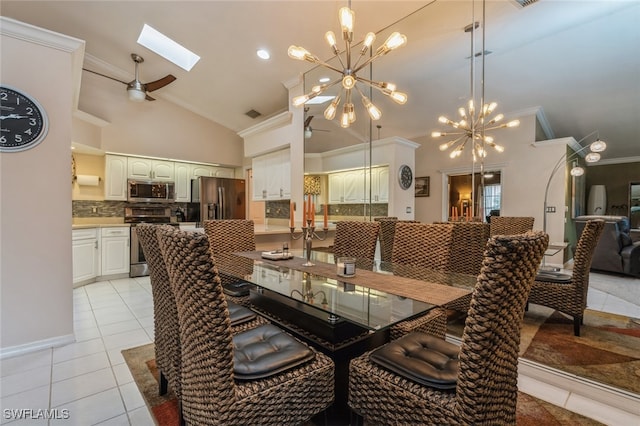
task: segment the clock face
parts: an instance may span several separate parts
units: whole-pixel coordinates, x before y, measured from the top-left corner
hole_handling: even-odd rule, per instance
[[[411,169],[408,165],[402,165],[399,169],[399,173],[398,177],[401,188],[406,190],[406,189],[410,188],[413,182],[413,173]]]
[[[48,121],[46,113],[40,104],[34,99],[19,90],[3,85],[0,88],[0,152],[14,152],[26,150],[35,146],[43,140],[47,133],[48,129]]]

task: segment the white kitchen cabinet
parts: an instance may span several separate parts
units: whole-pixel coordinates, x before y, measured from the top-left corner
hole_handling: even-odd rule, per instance
[[[365,200],[369,202],[369,182],[371,186],[371,201],[374,203],[387,203],[389,199],[389,167],[375,167],[371,169],[370,179],[368,170],[365,170],[365,179],[367,183],[365,196]]]
[[[175,162],[174,164],[175,186],[176,202],[191,202],[191,164],[185,163]]]
[[[368,202],[370,194],[373,203],[384,203],[389,201],[389,172],[388,167],[373,167],[370,174],[368,169],[359,169],[342,172],[332,173],[328,174],[329,194],[329,203],[333,204],[348,203],[359,203]]]
[[[99,256],[99,237],[98,228],[89,228],[87,229],[78,229],[72,231],[72,279],[74,285],[93,281],[98,276],[100,267]]]
[[[128,157],[128,178],[133,179],[146,180],[175,181],[174,170],[174,162],[170,161],[133,157]]]
[[[235,173],[234,169],[226,168],[216,168],[215,172],[215,176],[217,177],[230,178],[235,178]]]
[[[330,204],[339,204],[344,202],[344,175],[341,173],[332,173],[328,175],[328,188],[329,195],[328,199]]]
[[[201,164],[191,164],[191,179],[195,179],[200,176],[206,176],[210,177],[212,176],[216,176],[217,167],[213,166]]]
[[[101,229],[101,271],[100,275],[104,276],[120,274],[128,274],[130,267],[130,227],[107,227]]]
[[[291,199],[291,174],[290,149],[287,149],[277,151],[261,156],[253,158],[252,162],[253,184],[253,192],[252,196],[254,201]]]
[[[107,154],[105,157],[105,200],[117,200],[122,201],[127,199],[127,171],[128,164],[126,156],[123,156]]]

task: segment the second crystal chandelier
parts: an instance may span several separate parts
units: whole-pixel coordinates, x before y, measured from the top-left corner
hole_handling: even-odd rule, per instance
[[[392,33],[382,45],[367,59],[360,63],[377,37],[370,31],[365,37],[356,60],[352,64],[352,53],[353,31],[355,17],[353,11],[348,7],[342,7],[339,12],[339,20],[342,31],[342,37],[345,43],[344,61],[338,48],[335,34],[331,31],[326,32],[325,37],[339,61],[343,69],[339,69],[321,60],[302,47],[291,45],[287,51],[291,58],[318,64],[337,72],[342,75],[338,79],[325,84],[314,86],[308,94],[296,97],[292,101],[294,106],[300,106],[338,83],[343,84],[339,95],[335,97],[325,110],[324,115],[327,120],[333,120],[342,99],[344,99],[340,121],[340,126],[347,129],[356,119],[355,110],[352,98],[352,92],[357,91],[360,95],[363,104],[372,120],[379,120],[382,113],[362,91],[356,84],[361,82],[377,89],[399,104],[404,104],[407,100],[407,94],[397,91],[394,83],[374,81],[358,76],[357,73],[376,59],[406,44],[407,37],[397,32]]]

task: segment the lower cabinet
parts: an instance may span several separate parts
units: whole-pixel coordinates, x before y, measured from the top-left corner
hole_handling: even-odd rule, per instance
[[[130,267],[130,228],[126,227],[109,227],[105,228],[101,228],[101,276],[120,274],[128,274]]]
[[[93,281],[99,274],[99,240],[98,228],[92,228],[88,229],[80,229],[72,231],[72,253],[73,285]]]
[[[101,228],[78,229],[72,230],[72,277],[74,285],[81,285],[95,281],[99,277],[107,277],[115,275],[129,274],[130,264],[130,227],[107,227]]]

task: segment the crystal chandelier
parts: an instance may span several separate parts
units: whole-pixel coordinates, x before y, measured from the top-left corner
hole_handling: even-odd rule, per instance
[[[344,100],[340,122],[341,127],[347,128],[356,120],[355,109],[352,97],[355,90],[360,96],[363,104],[372,120],[377,120],[381,118],[382,112],[362,91],[357,85],[359,81],[379,90],[398,104],[404,104],[407,100],[407,94],[396,91],[396,85],[390,82],[373,81],[357,75],[357,73],[378,58],[406,44],[406,36],[394,31],[375,52],[362,62],[377,36],[372,32],[367,33],[355,61],[352,61],[352,48],[355,13],[348,7],[344,7],[339,10],[339,20],[342,30],[342,36],[345,45],[344,60],[337,46],[337,40],[335,35],[331,30],[325,34],[325,38],[340,63],[341,69],[335,67],[321,60],[302,47],[291,45],[288,50],[288,55],[294,59],[306,61],[323,66],[340,74],[340,77],[333,81],[325,84],[314,86],[308,94],[296,97],[292,100],[293,106],[300,106],[317,96],[336,84],[341,83],[342,87],[338,96],[336,96],[325,110],[324,115],[327,120],[333,120],[342,100]]]
[[[475,54],[475,32],[480,23],[475,21],[463,29],[471,34],[471,97],[466,108],[461,106],[458,110],[460,117],[459,121],[454,121],[444,116],[439,117],[438,122],[451,126],[454,130],[453,132],[445,132],[435,131],[430,135],[434,138],[453,135],[454,139],[439,145],[440,152],[453,148],[449,155],[452,159],[460,156],[468,142],[470,142],[474,163],[485,158],[487,154],[486,145],[500,152],[504,152],[504,147],[495,143],[494,138],[484,132],[504,128],[517,127],[520,123],[518,119],[505,123],[499,123],[504,117],[503,113],[492,116],[497,106],[497,102],[485,103],[484,98],[484,64],[486,52],[485,47],[485,0],[482,4],[482,53]],[[482,57],[481,91],[480,108],[475,107],[475,59],[478,55]],[[475,0],[473,6],[475,10]]]

